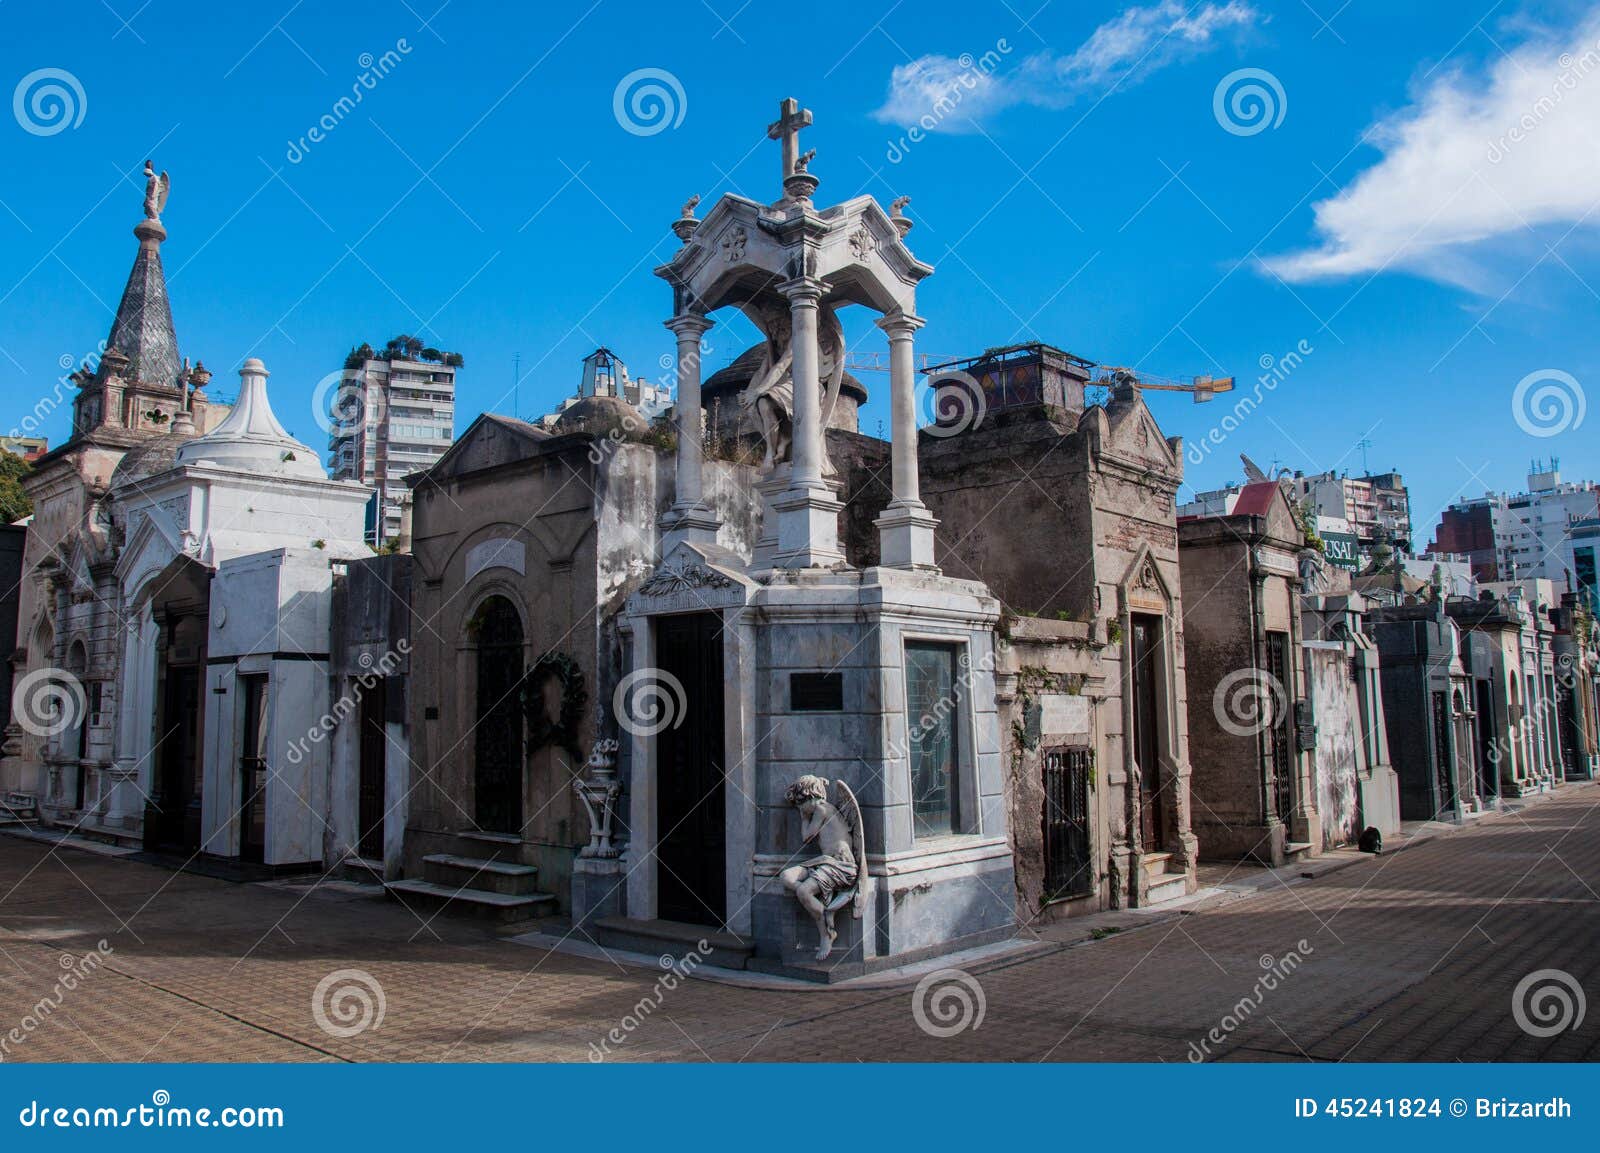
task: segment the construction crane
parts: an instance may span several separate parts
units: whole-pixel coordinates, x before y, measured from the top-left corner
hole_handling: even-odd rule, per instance
[[[853,373],[865,371],[886,373],[890,371],[890,355],[887,351],[875,352],[863,352],[847,351],[845,358],[846,370]],[[931,353],[919,352],[914,354],[914,367],[917,372],[923,372],[930,367],[950,362],[960,358]]]
[[[1228,377],[1197,376],[1185,380],[1163,377],[1120,366],[1097,366],[1088,385],[1111,388],[1124,379],[1143,391],[1191,392],[1195,403],[1204,403],[1213,399],[1216,394],[1233,390],[1236,378]]]
[[[1189,392],[1197,403],[1209,402],[1216,394],[1234,389],[1235,377],[1198,376],[1183,380],[1159,376],[1119,366],[1096,365],[1087,386],[1110,389],[1123,374],[1137,387],[1144,391]],[[889,372],[889,352],[851,352],[845,354],[846,370],[852,372]],[[913,355],[917,372],[926,372],[928,368],[962,362],[965,358],[942,354],[920,352]]]

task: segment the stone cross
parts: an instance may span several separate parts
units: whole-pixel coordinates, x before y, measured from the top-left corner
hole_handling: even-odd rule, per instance
[[[800,108],[797,99],[787,98],[780,103],[780,118],[769,126],[767,132],[769,139],[781,140],[782,156],[782,178],[787,179],[796,173],[799,156],[799,130],[813,123],[811,111]]]

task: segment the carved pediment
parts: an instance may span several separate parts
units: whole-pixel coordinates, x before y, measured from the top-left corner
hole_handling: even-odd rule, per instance
[[[638,592],[644,596],[661,596],[699,589],[726,589],[734,587],[738,583],[726,575],[704,565],[679,561],[670,566],[663,565],[639,587]]]

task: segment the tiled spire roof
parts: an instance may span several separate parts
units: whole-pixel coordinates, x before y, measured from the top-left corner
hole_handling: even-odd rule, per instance
[[[159,220],[145,219],[133,230],[141,245],[120,301],[107,344],[109,349],[128,357],[127,377],[147,384],[175,387],[180,369],[180,359],[159,250],[166,233]]]

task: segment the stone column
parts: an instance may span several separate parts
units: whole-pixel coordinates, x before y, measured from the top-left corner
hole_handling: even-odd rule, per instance
[[[683,313],[664,323],[674,332],[677,341],[676,360],[678,395],[675,408],[677,441],[674,503],[662,520],[661,555],[665,556],[677,543],[715,544],[721,520],[703,500],[703,416],[701,394],[701,338],[713,323],[709,318],[693,313]]]
[[[905,312],[883,317],[878,324],[889,337],[892,429],[892,501],[876,521],[880,539],[880,563],[886,567],[934,571],[934,530],[937,523],[920,500],[918,468],[913,335],[926,322]]]
[[[842,506],[823,477],[824,434],[821,425],[821,387],[819,375],[818,308],[824,286],[820,280],[802,276],[779,286],[791,305],[793,404],[790,480],[788,490],[772,502],[778,521],[778,539],[774,565],[779,568],[828,567],[845,561],[838,541],[838,515]]]

